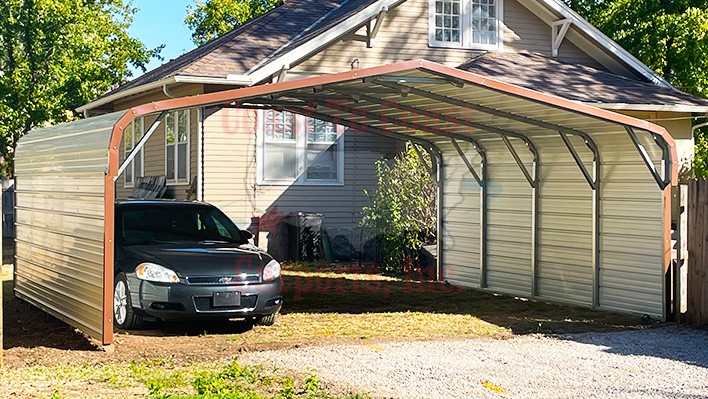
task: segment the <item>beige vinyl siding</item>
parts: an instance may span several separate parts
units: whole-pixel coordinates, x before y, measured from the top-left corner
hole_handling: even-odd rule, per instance
[[[243,109],[223,108],[225,109],[206,109],[204,113],[204,133],[203,156],[204,173],[203,180],[203,193],[205,201],[212,203],[221,209],[241,227],[245,227],[249,225],[251,217],[255,216],[255,194],[254,190],[256,178],[256,111]]]
[[[324,218],[324,226],[331,239],[340,234],[344,236],[359,250],[360,232],[358,224],[361,218],[361,209],[368,204],[363,193],[364,189],[372,190],[376,185],[375,162],[383,157],[390,158],[402,149],[402,144],[398,141],[349,129],[344,132],[344,185],[315,185],[307,184],[286,186],[270,185],[258,185],[255,210],[258,215],[269,213],[285,214],[298,211],[322,213]]]
[[[480,54],[480,51],[437,47],[429,47],[428,20],[428,0],[409,0],[390,10],[379,31],[373,48],[367,48],[365,43],[348,39],[336,43],[297,66],[293,71],[305,73],[330,73],[350,70],[352,61],[359,59],[359,68],[363,68],[392,63],[398,61],[422,58],[451,66],[457,66]],[[514,0],[504,0],[504,45],[502,51],[515,52],[534,52],[549,56],[551,52],[551,28],[527,9]],[[559,59],[570,62],[579,63],[600,67],[598,63],[566,39],[559,50]],[[356,34],[365,35],[364,27]]]
[[[360,238],[359,222],[362,208],[367,203],[362,190],[375,188],[375,161],[383,157],[391,158],[402,149],[402,142],[370,134],[346,130],[344,134],[344,185],[265,185],[257,184],[256,161],[257,143],[256,139],[257,111],[227,108],[207,113],[204,125],[204,199],[220,208],[241,227],[247,227],[254,216],[262,217],[266,220],[273,220],[293,212],[315,212],[324,214],[324,228],[333,239],[337,235],[343,235],[358,249]],[[261,239],[260,245],[267,248],[267,243]],[[269,222],[265,222],[262,228],[269,229]]]
[[[144,164],[144,176],[161,176],[166,174],[165,157],[165,130],[164,123],[161,123],[147,142],[143,150]],[[197,175],[198,143],[199,120],[198,109],[192,109],[190,112],[190,135],[189,142],[190,164],[189,177],[190,183]],[[182,200],[187,198],[186,192],[189,187],[189,183],[182,183],[178,184],[168,184],[168,189],[164,198],[178,199]],[[125,187],[124,175],[122,173],[116,182],[116,199],[127,199],[131,194],[133,189]],[[156,116],[149,116],[145,118],[144,127],[145,134],[156,118]],[[120,155],[120,165],[123,162],[125,155],[123,150],[124,146],[123,140],[121,140]]]
[[[504,22],[506,27],[504,37],[504,52],[528,52],[537,53],[551,57],[551,27],[531,12],[518,1],[510,0],[504,0]],[[569,40],[565,39],[559,48],[558,59],[569,63],[589,65],[601,69],[605,69],[603,66]]]
[[[116,111],[123,110],[142,105],[155,101],[167,100],[171,97],[166,96],[162,89],[157,89],[159,90],[148,91],[144,93],[132,96],[122,99],[116,101],[113,106]],[[204,92],[204,86],[200,84],[172,84],[168,86],[169,92],[176,97],[185,97],[200,94]]]

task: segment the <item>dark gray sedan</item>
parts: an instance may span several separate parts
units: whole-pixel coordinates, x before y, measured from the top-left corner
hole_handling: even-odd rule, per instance
[[[141,328],[146,319],[177,320],[245,318],[264,325],[273,325],[282,305],[282,284],[280,264],[265,252],[249,243],[252,233],[238,229],[217,207],[203,203],[152,200],[117,202],[116,207],[116,240],[114,296],[114,325],[122,329]]]

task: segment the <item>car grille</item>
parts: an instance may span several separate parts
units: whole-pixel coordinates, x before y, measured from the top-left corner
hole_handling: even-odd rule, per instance
[[[252,309],[256,307],[257,299],[258,295],[241,295],[241,306],[217,307],[213,307],[212,297],[195,297],[193,298],[196,310],[200,312],[221,311],[225,311],[248,310]]]
[[[238,275],[207,276],[188,276],[186,279],[187,283],[191,285],[224,285],[243,284],[256,283],[260,282],[260,276],[256,274],[242,274]]]

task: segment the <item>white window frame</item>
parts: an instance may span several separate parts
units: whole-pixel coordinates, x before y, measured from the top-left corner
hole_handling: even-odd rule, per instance
[[[168,151],[173,151],[174,167],[173,176],[174,174],[174,179],[167,179],[165,183],[169,186],[178,185],[187,185],[190,183],[191,165],[191,110],[187,109],[188,110],[182,110],[170,111],[169,113],[174,114],[173,118],[175,137],[175,142],[171,144],[167,144],[167,118],[164,119],[164,139],[165,151],[164,164],[165,176],[168,176],[168,172],[167,155]],[[178,144],[183,143],[178,141],[179,134],[178,130],[179,124],[177,113],[184,112],[186,113],[186,124],[187,128],[186,141],[186,176],[183,180],[178,178],[179,165],[178,156]]]
[[[265,147],[268,142],[265,137],[265,119],[264,110],[257,110],[257,149],[256,153],[257,175],[257,181],[258,185],[271,186],[294,185],[321,186],[344,186],[344,138],[345,130],[344,126],[339,125],[335,125],[338,138],[336,143],[332,142],[332,145],[337,144],[337,180],[329,180],[307,179],[307,117],[300,115],[294,114],[295,125],[296,177],[291,179],[266,179],[264,171],[265,163]]]
[[[429,0],[429,47],[454,48],[475,50],[498,51],[503,51],[504,35],[503,12],[504,5],[502,0],[495,0],[496,12],[496,20],[497,40],[495,44],[480,44],[472,43],[472,25],[471,21],[472,17],[472,0],[461,0],[461,43],[455,43],[435,40],[435,6],[436,0]]]
[[[136,171],[134,160],[129,164],[123,173],[124,177],[124,188],[134,188],[135,178],[144,176],[144,147],[139,150],[139,154],[135,157],[140,157],[140,171]],[[132,121],[130,125],[130,135],[123,135],[123,150],[124,160],[128,158],[129,154],[132,152],[137,144],[137,142],[133,142],[135,126],[139,123],[141,127],[141,138],[145,134],[144,125],[144,118],[140,117]],[[128,173],[125,172],[129,169],[131,170],[131,180],[128,180]],[[128,152],[127,145],[130,138],[131,148]]]

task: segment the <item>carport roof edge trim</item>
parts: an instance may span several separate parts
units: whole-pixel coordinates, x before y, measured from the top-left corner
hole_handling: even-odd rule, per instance
[[[613,112],[494,80],[490,78],[425,60],[412,60],[392,64],[284,82],[254,86],[161,101],[144,104],[130,109],[114,124],[110,140],[108,169],[105,178],[105,187],[104,210],[105,214],[104,249],[104,301],[103,344],[110,345],[113,341],[112,303],[114,250],[113,250],[115,185],[113,180],[119,169],[119,146],[122,138],[123,128],[140,116],[166,111],[231,103],[238,100],[328,84],[332,84],[369,78],[381,75],[413,70],[423,70],[446,77],[450,77],[471,84],[557,108],[640,129],[659,135],[669,145],[671,154],[671,185],[676,185],[678,181],[678,170],[676,144],[671,135],[662,127],[652,123]]]
[[[672,168],[671,184],[676,186],[678,179],[677,157],[675,141],[665,128],[650,122],[540,92],[498,81],[491,78],[421,59],[401,62],[380,66],[277,83],[235,89],[212,93],[148,103],[130,109],[115,125],[114,134],[120,131],[135,118],[157,112],[201,106],[224,104],[247,98],[323,85],[374,77],[380,75],[417,69],[425,70],[464,81],[468,83],[554,107],[608,121],[641,129],[661,136],[671,148]],[[117,149],[122,135],[116,139],[112,136],[111,147]],[[109,164],[109,174],[117,173],[117,164],[113,170]]]

